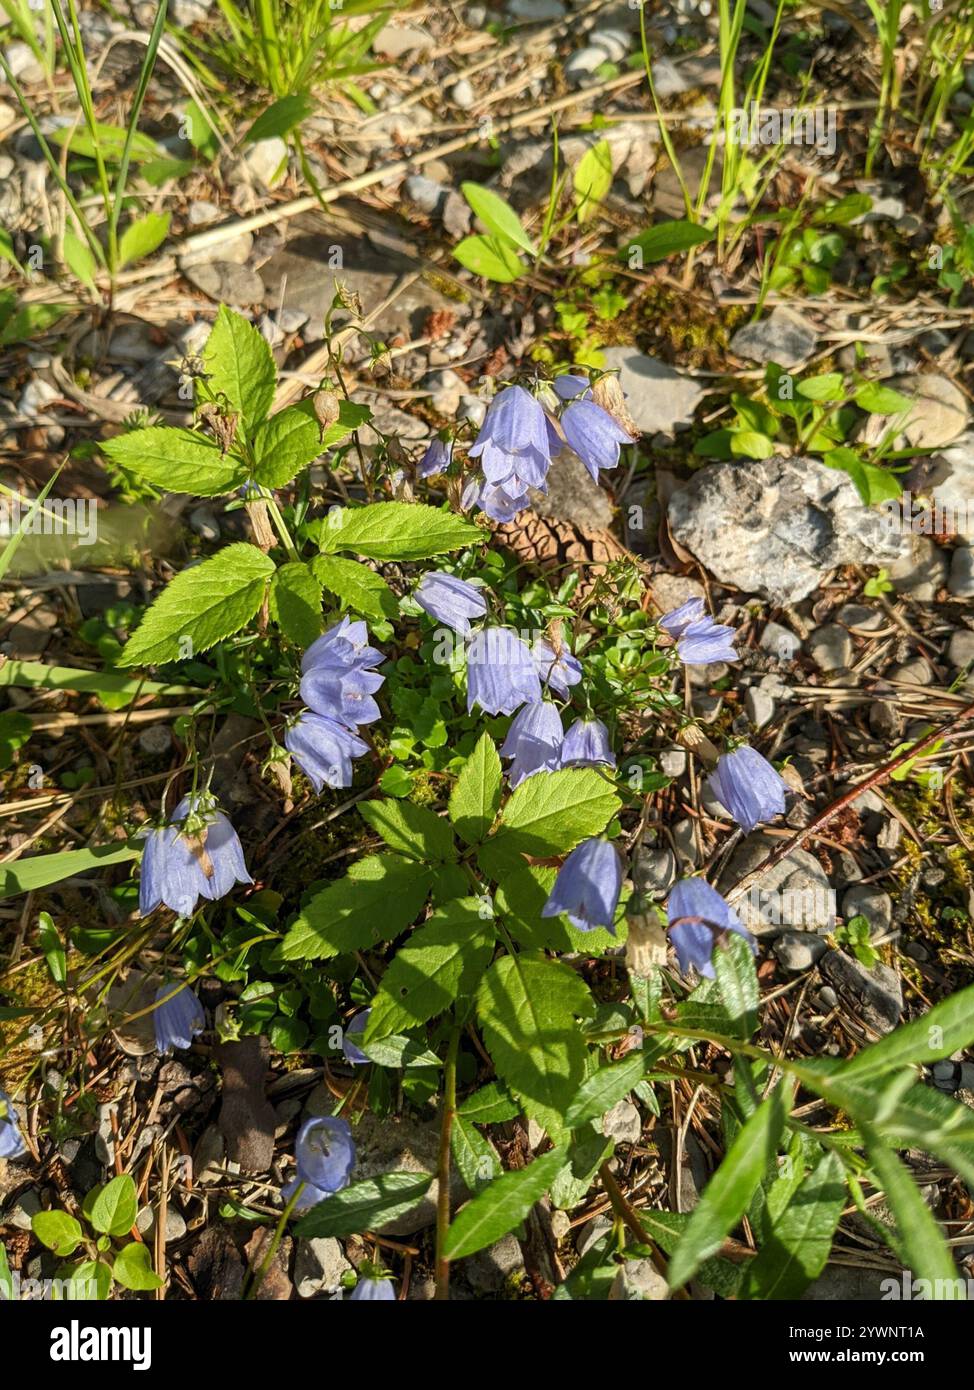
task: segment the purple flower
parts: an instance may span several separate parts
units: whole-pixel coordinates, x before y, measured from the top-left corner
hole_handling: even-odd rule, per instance
[[[523,703],[541,701],[541,686],[536,667],[528,647],[511,629],[501,628],[482,628],[474,635],[467,652],[467,693],[468,713],[478,704],[487,714],[513,714]]]
[[[215,800],[210,795],[200,794],[194,798],[186,797],[176,806],[172,822],[147,834],[141,863],[140,912],[145,917],[163,903],[183,918],[192,915],[199,897],[215,901],[226,895],[236,883],[253,883],[247,871],[240,842],[228,819],[217,809]]]
[[[549,701],[539,701],[526,704],[516,714],[500,751],[501,756],[513,760],[508,772],[511,788],[515,787],[522,781],[540,771],[555,771],[561,766],[560,754],[563,738],[563,728],[558,709]]]
[[[504,484],[489,484],[478,476],[467,483],[461,499],[461,505],[465,510],[477,505],[492,519],[500,523],[506,523],[529,505],[529,495],[518,479],[514,476]]]
[[[328,1196],[347,1186],[355,1160],[355,1147],[350,1127],[347,1121],[339,1117],[313,1117],[302,1124],[295,1142],[297,1177],[282,1187],[282,1197],[289,1202],[301,1183],[305,1184],[296,1202],[295,1210],[302,1211],[317,1204]]]
[[[753,938],[721,895],[701,878],[684,879],[674,886],[669,896],[667,910],[670,936],[682,971],[685,975],[692,965],[702,977],[715,978],[715,970],[711,959],[717,938],[723,931],[733,931],[740,935],[757,951]]]
[[[193,1037],[205,1028],[205,1016],[198,998],[188,986],[183,985],[174,993],[174,984],[170,982],[162,986],[156,993],[153,1017],[156,1051],[162,1055],[173,1049],[185,1050],[191,1046]]]
[[[342,1051],[346,1060],[353,1065],[367,1064],[371,1062],[370,1058],[364,1053],[350,1040],[354,1037],[359,1037],[364,1033],[372,1008],[365,1008],[357,1013],[343,1031],[342,1046]]]
[[[373,722],[380,717],[379,707],[372,697],[384,682],[384,677],[371,669],[384,659],[382,652],[368,645],[368,632],[364,621],[351,621],[346,617],[313,643],[302,658],[301,696],[312,711],[353,729],[358,725]]]
[[[316,793],[320,794],[325,785],[334,788],[346,788],[352,786],[352,759],[365,755],[370,750],[366,743],[342,724],[329,717],[305,710],[285,731],[284,744],[313,785]]]
[[[622,885],[623,870],[621,861],[614,847],[608,840],[592,838],[584,841],[569,854],[561,868],[541,915],[548,918],[565,912],[573,926],[582,930],[592,930],[601,925],[614,933],[613,923]]]
[[[452,444],[443,440],[438,437],[434,437],[425,452],[418,466],[418,477],[427,479],[444,471],[449,467],[452,457]]]
[[[537,638],[530,649],[541,680],[563,698],[568,698],[570,688],[578,683],[582,678],[582,665],[563,645],[557,653],[548,641],[542,638]]]
[[[564,738],[561,751],[561,766],[595,766],[604,764],[615,767],[617,761],[610,746],[607,727],[597,718],[579,718],[570,727]]]
[[[349,1296],[350,1301],[396,1301],[395,1291],[390,1279],[360,1278]]]
[[[589,392],[591,388],[588,377],[576,374],[564,374],[554,379],[552,384],[555,391],[561,400],[572,401]]]
[[[716,624],[709,616],[685,626],[676,646],[678,658],[685,664],[697,665],[723,661],[736,661],[740,659],[733,646],[734,630],[730,626]]]
[[[382,652],[368,645],[368,630],[364,620],[351,620],[346,616],[315,641],[304,653],[301,666],[302,674],[306,674],[313,669],[329,667],[345,670],[359,667],[367,669],[378,665],[385,658]]]
[[[754,749],[745,745],[733,752],[722,755],[708,781],[711,792],[738,825],[749,833],[760,823],[772,820],[785,812],[785,783],[768,761]]]
[[[615,468],[618,464],[621,443],[632,443],[631,438],[606,411],[592,401],[583,399],[574,401],[565,409],[560,418],[561,427],[570,446],[582,461],[594,480],[598,482],[600,470]]]
[[[706,617],[704,601],[701,597],[693,597],[677,608],[663,615],[658,621],[658,625],[662,628],[674,639],[681,637],[688,627],[699,622]]]
[[[524,388],[515,385],[504,389],[492,400],[476,441],[469,451],[471,457],[479,459],[486,481],[491,484],[507,483],[515,477],[519,484],[509,486],[507,490],[512,497],[524,493],[526,484],[537,487],[543,485],[551,460],[551,443],[546,416],[542,407]]]
[[[463,637],[469,636],[471,629],[470,620],[486,616],[487,606],[484,597],[478,588],[450,574],[434,571],[424,576],[414,595],[417,603],[435,620],[443,623]]]
[[[28,1151],[20,1130],[17,1113],[10,1098],[4,1090],[0,1089],[0,1159],[18,1158]]]

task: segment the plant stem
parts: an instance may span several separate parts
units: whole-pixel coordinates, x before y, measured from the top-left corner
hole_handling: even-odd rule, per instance
[[[290,561],[300,563],[301,558],[297,551],[276,501],[272,496],[266,495],[263,499]]]
[[[259,1267],[253,1275],[248,1287],[244,1291],[242,1297],[244,1301],[256,1298],[258,1292],[279,1246],[288,1220],[304,1188],[304,1183],[300,1183],[282,1212],[267,1252]]]
[[[456,1107],[456,1089],[457,1061],[460,1033],[460,1029],[455,1026],[451,1033],[445,1065],[445,1081],[437,1176],[438,1184],[437,1199],[435,1253],[436,1273],[436,1300],[446,1301],[449,1297],[449,1260],[445,1254],[445,1244],[450,1218],[450,1179],[451,1133]]]

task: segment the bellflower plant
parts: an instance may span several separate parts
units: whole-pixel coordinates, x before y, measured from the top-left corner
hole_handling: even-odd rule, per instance
[[[554,390],[560,399],[564,401],[572,401],[589,394],[591,389],[589,379],[582,375],[571,373],[566,373],[555,378],[552,384]]]
[[[327,1116],[307,1119],[299,1129],[295,1144],[297,1176],[282,1187],[282,1198],[289,1203],[301,1184],[305,1184],[297,1198],[295,1210],[303,1212],[348,1185],[356,1154],[350,1126],[344,1118]]]
[[[594,767],[602,765],[613,767],[617,764],[615,755],[611,748],[607,729],[604,723],[596,718],[579,718],[570,727],[565,735],[561,749],[561,767]]]
[[[216,801],[206,793],[184,797],[176,808],[170,824],[146,833],[141,866],[139,905],[143,917],[164,904],[183,918],[191,916],[199,899],[216,900],[228,894],[236,883],[253,883],[246,868],[241,844],[227,817],[217,809]]]
[[[0,1088],[0,1159],[18,1158],[28,1151],[19,1127],[18,1115],[8,1094]]]
[[[522,780],[544,770],[553,771],[561,765],[560,755],[563,741],[563,728],[559,712],[551,702],[544,700],[523,705],[515,716],[500,751],[501,757],[513,759],[508,774],[511,787],[516,787]]]
[[[452,444],[438,437],[434,437],[425,452],[418,466],[418,476],[424,479],[435,476],[449,468],[452,458]]]
[[[478,588],[452,575],[437,571],[431,571],[426,574],[417,589],[414,596],[420,607],[435,620],[443,623],[464,638],[470,635],[472,620],[486,617],[487,607],[484,597]]]
[[[510,495],[522,494],[527,486],[539,487],[544,484],[551,460],[551,442],[547,419],[541,405],[522,387],[513,384],[500,391],[491,402],[476,441],[469,451],[470,457],[478,459],[486,481],[490,484],[504,484]],[[510,484],[515,477],[519,484]]]
[[[569,444],[597,484],[601,470],[612,469],[618,465],[621,445],[631,443],[631,437],[609,414],[593,401],[585,399],[571,401],[562,414],[559,422]]]
[[[552,917],[564,913],[576,928],[586,931],[602,926],[613,933],[615,914],[621,892],[623,873],[622,863],[612,842],[594,837],[584,841],[568,855],[559,872],[552,890],[542,910],[542,917]]]
[[[467,705],[470,712],[478,705],[488,714],[513,714],[523,703],[541,701],[541,683],[529,647],[509,628],[483,628],[474,635],[467,652]]]
[[[284,742],[286,747],[319,794],[326,785],[332,788],[346,788],[352,785],[352,760],[368,753],[368,744],[335,719],[306,710],[285,730]]]
[[[709,616],[685,627],[676,644],[677,655],[683,664],[698,665],[719,662],[735,662],[740,659],[733,645],[734,630],[727,626],[717,624]]]
[[[713,795],[728,812],[734,821],[748,833],[761,823],[767,822],[784,813],[786,784],[769,762],[755,749],[745,745],[732,752],[722,755],[707,782]]]
[[[371,1059],[351,1040],[356,1037],[361,1037],[365,1030],[371,1013],[371,1007],[362,1010],[353,1017],[343,1031],[342,1040],[342,1051],[346,1061],[354,1065],[361,1065],[370,1063]]]
[[[541,680],[563,698],[568,699],[571,688],[582,680],[583,669],[581,664],[563,644],[557,652],[545,638],[537,638],[532,645],[531,652]]]
[[[359,725],[373,722],[381,716],[379,708],[372,696],[383,685],[385,677],[372,669],[384,659],[384,654],[368,645],[366,623],[352,622],[346,618],[314,642],[307,650],[302,661],[301,696],[312,711],[354,730]]]
[[[165,1054],[174,1049],[185,1050],[191,1046],[193,1037],[205,1028],[205,1014],[196,994],[185,984],[174,993],[175,983],[167,983],[156,992],[153,1015],[156,1049],[160,1054]]]
[[[706,618],[704,599],[697,597],[693,597],[675,609],[668,612],[658,619],[658,625],[674,639],[680,638],[690,626]]]
[[[388,1279],[378,1279],[370,1277],[360,1278],[349,1296],[349,1301],[396,1301],[396,1295],[392,1282]]]
[[[692,965],[702,977],[715,978],[712,956],[716,940],[722,932],[731,931],[745,939],[756,954],[756,945],[752,936],[720,894],[701,878],[690,878],[677,883],[670,892],[667,909],[670,938],[676,951],[681,971],[686,974]]]

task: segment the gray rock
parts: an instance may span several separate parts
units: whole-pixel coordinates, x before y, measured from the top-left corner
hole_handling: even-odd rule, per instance
[[[786,664],[794,661],[801,647],[801,639],[789,629],[772,620],[766,623],[758,643],[762,650],[776,657],[778,661]]]
[[[176,1209],[169,1205],[166,1212],[165,1229],[165,1238],[167,1245],[180,1240],[187,1234],[187,1227],[185,1219]],[[155,1230],[157,1212],[154,1206],[145,1206],[139,1211],[136,1222],[137,1229],[144,1235],[148,1236],[153,1234]]]
[[[548,493],[544,494],[530,489],[531,508],[537,515],[557,521],[569,522],[584,531],[595,531],[607,528],[613,519],[611,502],[605,489],[596,484],[581,461],[572,453],[566,450],[555,456],[547,477]]]
[[[253,247],[253,237],[250,232],[244,231],[219,243],[216,247],[203,248],[188,252],[179,257],[179,269],[184,272],[194,266],[206,264],[217,258],[222,262],[238,265],[246,265]]]
[[[863,506],[850,479],[810,458],[777,457],[748,463],[720,462],[704,466],[670,496],[668,512],[673,539],[693,553],[720,581],[783,603],[795,602],[815,591],[831,571],[845,564],[890,566],[900,553],[903,537],[892,533],[875,510]]]
[[[183,272],[186,279],[210,299],[238,306],[259,305],[264,302],[265,290],[261,278],[256,272],[238,264],[216,260],[193,266]]]
[[[974,548],[967,546],[959,546],[954,550],[951,559],[948,587],[952,596],[964,599],[974,597]]]
[[[775,700],[768,691],[760,686],[748,687],[745,696],[745,710],[750,723],[757,729],[761,729],[771,722],[774,717],[776,706]]]
[[[189,515],[189,524],[194,533],[205,541],[217,541],[220,537],[221,531],[219,523],[210,507],[202,505],[193,509]]]
[[[32,1231],[31,1218],[42,1210],[41,1196],[37,1188],[26,1188],[16,1196],[0,1215],[0,1224],[13,1227],[22,1231]]]
[[[947,658],[951,666],[959,670],[967,667],[974,663],[974,632],[966,628],[962,628],[954,632],[950,640],[947,650]]]
[[[286,142],[279,135],[253,143],[245,152],[242,162],[248,175],[266,187],[270,187],[279,175],[279,171],[286,165],[288,150]]]
[[[675,746],[662,751],[659,756],[660,769],[667,777],[678,778],[685,773],[687,765],[687,751],[681,747]]]
[[[805,850],[796,849],[760,876],[744,896],[735,900],[733,906],[743,924],[757,936],[768,938],[779,936],[786,928],[797,928],[812,932],[831,930],[835,920],[835,896],[828,879],[817,859]],[[734,853],[722,879],[722,891],[726,891],[761,864],[778,841],[757,831],[746,838]]]
[[[627,407],[638,429],[648,434],[662,433],[668,435],[691,424],[695,410],[705,393],[705,389],[692,378],[649,355],[628,347],[611,347],[604,351],[606,368],[619,370],[619,381],[626,398]]]
[[[622,62],[636,41],[635,34],[627,31],[621,24],[602,27],[601,25],[593,28],[590,35],[590,40],[593,45],[604,50],[607,60],[618,63]]]
[[[623,1099],[616,1104],[602,1118],[602,1131],[605,1136],[614,1140],[617,1144],[622,1143],[634,1144],[639,1141],[642,1131],[642,1120],[637,1107],[627,1100]]]
[[[336,1238],[315,1238],[297,1240],[293,1280],[300,1298],[309,1298],[319,1294],[334,1294],[340,1287],[342,1275],[354,1269]]]
[[[851,664],[853,653],[853,641],[846,628],[837,624],[827,624],[818,628],[812,635],[808,643],[809,653],[816,665],[824,672],[830,672],[845,669]]]
[[[969,424],[969,411],[966,396],[947,378],[936,373],[912,377],[894,377],[889,384],[893,389],[912,399],[914,404],[900,431],[894,438],[894,447],[937,448],[952,443],[963,434]],[[861,436],[868,444],[877,444],[895,423],[897,416],[871,415],[865,423]]]
[[[948,562],[946,554],[933,540],[923,535],[910,534],[905,538],[906,544],[904,554],[889,566],[889,577],[897,592],[904,593],[918,601],[929,601],[934,599],[947,581]]]
[[[868,920],[872,936],[879,936],[888,931],[892,923],[893,904],[889,894],[869,884],[855,884],[845,892],[842,902],[842,913],[846,923],[859,914]]]
[[[467,386],[463,379],[452,369],[443,369],[429,375],[423,382],[424,387],[431,392],[430,403],[434,410],[441,415],[452,416],[456,413],[462,395],[466,392]]]
[[[688,817],[677,822],[672,828],[672,836],[678,857],[687,864],[693,867],[699,866],[700,860],[700,853],[694,828],[694,821]]]
[[[626,1260],[620,1267],[608,1294],[609,1301],[665,1301],[669,1296],[669,1288],[666,1281],[650,1259]]]
[[[974,432],[966,432],[946,447],[936,457],[935,470],[929,484],[924,486],[935,505],[943,514],[944,530],[970,542],[974,542]]]
[[[463,78],[452,87],[450,94],[452,101],[463,110],[468,110],[475,104],[477,97],[473,86],[468,79]]]
[[[877,1033],[886,1034],[896,1027],[901,1018],[903,1005],[901,980],[896,972],[881,962],[869,970],[854,957],[840,950],[829,950],[821,959],[820,968],[824,976],[836,989],[840,997],[858,1007],[866,1024]]]
[[[787,973],[798,973],[808,970],[824,955],[828,948],[827,944],[823,937],[814,933],[786,930],[774,943],[773,948],[781,966]]]
[[[668,891],[676,879],[677,867],[675,854],[668,848],[651,849],[644,846],[638,846],[634,853],[632,865],[632,877],[637,892],[646,895],[659,895]]]
[[[773,362],[787,369],[798,365],[813,352],[817,342],[817,332],[808,322],[793,310],[778,307],[766,318],[738,329],[730,341],[730,351],[741,357],[764,364]]]
[[[577,85],[584,85],[587,80],[591,78],[597,69],[608,60],[606,50],[600,46],[589,45],[573,53],[564,65],[564,74],[567,80]]]
[[[576,1247],[579,1257],[583,1257],[591,1247],[612,1229],[612,1219],[601,1214],[585,1224],[581,1229],[576,1239]]]
[[[404,191],[408,199],[422,211],[430,216],[436,212],[447,195],[448,190],[441,184],[426,176],[417,174],[409,176],[404,182]]]
[[[482,1294],[499,1293],[511,1277],[523,1269],[524,1263],[520,1244],[514,1235],[510,1234],[464,1261],[463,1269],[467,1279],[474,1291]]]
[[[166,755],[172,747],[172,734],[169,726],[162,724],[148,726],[140,733],[138,741],[141,751],[151,757],[160,757]]]
[[[846,627],[863,631],[875,631],[885,626],[888,620],[880,610],[870,608],[864,605],[853,603],[849,603],[842,606],[836,614],[836,621]]]
[[[827,1265],[825,1271],[800,1296],[800,1301],[879,1301],[883,1296],[883,1286],[889,1275],[879,1270],[842,1265]]]
[[[407,21],[400,23],[390,23],[379,32],[373,41],[373,50],[378,57],[394,60],[410,54],[426,50],[433,47],[435,42],[431,34],[419,25]]]
[[[652,599],[659,608],[661,614],[671,612],[693,598],[705,598],[705,590],[703,585],[692,577],[660,572],[652,577],[650,588]]]
[[[554,22],[563,18],[566,12],[566,8],[562,0],[510,0],[507,7],[509,12],[514,18],[531,22]]]

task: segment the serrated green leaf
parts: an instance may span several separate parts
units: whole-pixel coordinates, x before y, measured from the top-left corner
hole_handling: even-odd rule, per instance
[[[231,453],[223,454],[216,442],[192,431],[163,427],[150,427],[133,431],[102,442],[99,447],[110,458],[149,482],[173,491],[206,497],[232,492],[246,479],[247,469],[242,459]]]
[[[607,140],[601,139],[588,149],[575,168],[572,179],[577,218],[580,223],[587,221],[596,211],[611,189],[613,178],[612,149]]]
[[[678,1288],[691,1278],[703,1261],[714,1255],[742,1217],[755,1190],[774,1160],[778,1142],[783,1131],[793,1087],[791,1081],[781,1081],[738,1132],[723,1161],[706,1186],[670,1261],[667,1278],[672,1288]]]
[[[309,398],[274,414],[255,430],[253,442],[255,463],[253,471],[253,480],[270,489],[285,487],[305,468],[328,450],[341,442],[370,418],[371,412],[367,406],[341,399],[337,421],[323,432],[314,411],[313,401]]]
[[[494,744],[489,735],[484,732],[463,767],[449,799],[449,816],[461,838],[469,845],[476,845],[486,837],[493,823],[500,805],[502,782],[501,762]]]
[[[394,1034],[366,1043],[359,1037],[356,1041],[356,1046],[378,1065],[391,1068],[430,1067],[437,1068],[443,1065],[436,1053],[414,1039]]]
[[[830,1252],[833,1238],[848,1195],[841,1161],[834,1153],[823,1156],[815,1168],[798,1186],[788,1205],[774,1223],[756,1258],[745,1266],[741,1298],[771,1300],[796,1299],[823,1270]]]
[[[240,630],[260,610],[269,580],[275,569],[273,561],[255,546],[242,542],[229,545],[212,557],[179,573],[151,606],[117,660],[119,666],[159,664],[199,654]]]
[[[208,375],[208,388],[218,400],[223,396],[236,414],[248,436],[267,415],[273,402],[277,378],[276,369],[269,344],[256,327],[225,305],[221,305],[202,354],[205,369]]]
[[[433,1181],[433,1175],[413,1172],[390,1172],[375,1178],[354,1183],[315,1206],[296,1224],[295,1233],[299,1238],[341,1237],[380,1229],[407,1214],[424,1199]]]
[[[312,894],[281,944],[280,953],[284,960],[316,960],[373,946],[381,939],[391,939],[415,920],[427,896],[432,875],[429,867],[390,853],[365,857],[352,866],[346,877]]]
[[[31,1226],[34,1234],[43,1245],[61,1257],[69,1256],[77,1247],[83,1239],[83,1230],[76,1218],[63,1211],[38,1211],[31,1217]]]
[[[124,266],[148,256],[160,246],[168,234],[170,223],[170,213],[148,213],[143,217],[129,223],[119,240],[119,263]]]
[[[632,1091],[645,1074],[646,1064],[641,1052],[635,1052],[620,1062],[600,1068],[584,1080],[565,1114],[566,1125],[571,1128],[577,1128],[603,1116],[616,1104]]]
[[[439,863],[456,860],[458,852],[449,822],[426,809],[407,802],[386,799],[359,803],[358,811],[367,824],[395,851],[422,862]]]
[[[137,1291],[153,1290],[163,1286],[164,1281],[153,1271],[148,1247],[144,1244],[133,1241],[122,1248],[114,1260],[112,1271],[115,1281],[130,1290]]]
[[[138,1210],[135,1183],[129,1174],[123,1174],[112,1179],[101,1189],[87,1214],[95,1230],[110,1235],[124,1235],[134,1226]]]
[[[478,235],[472,235],[461,240],[453,250],[453,255],[464,267],[490,281],[504,284],[514,282],[529,269],[510,244],[501,238]]]
[[[449,1008],[458,996],[473,993],[490,960],[495,939],[492,921],[482,916],[480,899],[469,898],[451,902],[434,912],[426,923],[416,929],[395,956],[382,978],[363,1037],[365,1042],[415,1027]]]
[[[298,648],[309,647],[322,632],[322,596],[320,584],[308,565],[300,562],[292,562],[279,567],[273,575],[268,595],[270,616]]]
[[[417,560],[459,549],[482,541],[485,537],[478,527],[450,513],[429,505],[393,501],[368,504],[357,508],[345,508],[329,515],[329,524],[321,530],[320,542],[323,553],[351,550],[370,559],[396,561]]]
[[[342,604],[364,615],[376,619],[397,617],[399,610],[398,600],[382,576],[357,561],[330,555],[319,555],[311,562],[314,573],[323,586],[341,600]]]
[[[533,1206],[547,1191],[564,1161],[565,1149],[556,1148],[522,1168],[504,1173],[486,1185],[455,1217],[447,1233],[444,1250],[445,1257],[452,1260],[464,1258],[492,1244],[507,1234],[523,1221]]]
[[[458,1108],[458,1112],[473,1123],[482,1124],[497,1124],[516,1118],[520,1111],[520,1107],[497,1082],[490,1082],[465,1099]]]
[[[553,772],[542,772],[521,782],[505,805],[497,832],[484,846],[494,855],[512,856],[528,855],[544,858],[568,852],[584,839],[597,835],[603,830],[619,807],[619,799],[610,783],[593,769],[566,769]]]
[[[451,1130],[451,1155],[470,1194],[476,1194],[504,1170],[496,1150],[489,1140],[476,1129],[473,1123],[460,1114],[455,1114]]]
[[[504,199],[490,189],[474,182],[461,182],[461,191],[476,216],[490,234],[514,243],[531,255],[537,254],[535,245],[524,229],[516,212]]]

